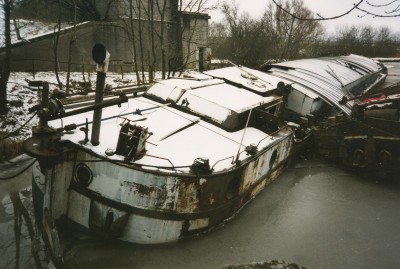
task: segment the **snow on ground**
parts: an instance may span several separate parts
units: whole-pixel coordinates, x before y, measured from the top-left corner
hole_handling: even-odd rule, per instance
[[[31,90],[28,86],[28,81],[45,81],[50,83],[50,93],[60,89],[54,72],[44,72],[36,73],[34,78],[32,73],[20,72],[15,72],[10,75],[8,86],[7,97],[9,104],[9,112],[5,115],[0,115],[0,141],[7,133],[12,133],[20,128],[25,122],[31,118],[31,114],[28,113],[28,109],[38,103],[40,98],[38,92]],[[122,86],[133,86],[137,84],[136,75],[132,73],[122,75],[117,73],[107,73],[106,82],[112,89]],[[80,88],[79,83],[86,82],[90,82],[93,91],[96,84],[96,73],[87,74],[83,75],[79,72],[75,72],[70,75],[71,94],[77,95]],[[31,133],[31,128],[38,123],[38,119],[36,116],[15,134],[10,137],[15,140],[26,139]],[[67,72],[60,72],[59,77],[64,86],[66,83]],[[189,76],[194,72],[190,71],[185,71],[182,76]],[[156,80],[161,78],[161,72],[156,72],[155,76]]]
[[[4,135],[4,133],[10,133],[21,127],[31,116],[28,112],[29,107],[33,106],[39,102],[39,92],[31,90],[28,86],[28,81],[47,81],[50,85],[50,93],[59,88],[54,72],[45,72],[37,73],[34,78],[31,73],[17,72],[10,74],[7,93],[7,98],[9,102],[9,107],[10,111],[6,115],[2,116],[0,114],[0,140]],[[123,80],[120,74],[112,73],[107,74],[106,83],[114,87],[125,85],[132,85],[137,83],[134,75],[130,75],[124,74]],[[82,74],[83,73],[71,73],[70,84],[76,86],[70,90],[73,92],[76,91],[78,82],[89,81],[94,89],[96,80],[96,74],[92,73],[90,77],[86,74],[84,80]],[[14,139],[23,139],[30,135],[32,126],[38,124],[38,118],[34,117],[30,122],[17,133],[11,137]],[[66,81],[66,72],[60,72],[60,81],[65,85]]]
[[[56,23],[51,22],[47,22],[33,21],[21,19],[17,19],[16,22],[20,32],[20,36],[22,40],[27,40],[34,37],[53,32],[56,25]],[[18,40],[13,21],[10,21],[11,35],[11,42],[14,43],[18,42]],[[1,28],[0,37],[0,47],[4,46],[4,35],[3,31],[4,27],[4,20],[0,17],[0,30]],[[62,28],[72,25],[69,23],[63,23]]]

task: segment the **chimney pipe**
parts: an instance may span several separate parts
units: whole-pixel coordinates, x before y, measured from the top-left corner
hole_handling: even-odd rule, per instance
[[[92,54],[93,60],[98,64],[96,69],[97,73],[96,83],[95,105],[103,102],[104,91],[105,87],[105,80],[109,62],[110,54],[103,45],[98,43],[99,44],[95,44],[92,50]],[[91,143],[95,146],[99,145],[100,130],[101,126],[102,112],[102,108],[94,109],[93,120],[92,130],[91,137]]]

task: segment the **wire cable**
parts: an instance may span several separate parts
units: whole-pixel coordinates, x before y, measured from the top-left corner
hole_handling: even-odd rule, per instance
[[[3,137],[0,138],[0,142],[1,141],[10,137],[14,134],[17,133],[23,128],[35,117],[37,113],[35,112],[32,116],[32,117],[28,119],[25,123],[20,126],[20,127],[13,131]]]
[[[22,174],[23,173],[33,165],[36,161],[36,159],[33,160],[35,161],[33,161],[26,167],[20,171],[16,174],[12,176],[6,177],[0,177],[0,180],[8,180],[16,177]]]

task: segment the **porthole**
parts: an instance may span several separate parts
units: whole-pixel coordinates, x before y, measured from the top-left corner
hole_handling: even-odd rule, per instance
[[[277,150],[275,149],[271,155],[269,165],[270,168],[272,168],[277,158]]]
[[[81,163],[77,165],[76,164],[74,176],[75,182],[82,186],[82,187],[86,187],[90,185],[93,180],[93,174],[91,170],[86,164],[82,163]]]

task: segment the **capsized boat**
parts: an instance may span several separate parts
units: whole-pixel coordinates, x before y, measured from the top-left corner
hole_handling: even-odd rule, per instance
[[[25,151],[39,160],[38,165],[34,167],[32,183],[35,213],[42,222],[47,240],[53,248],[58,249],[57,224],[66,223],[93,231],[102,235],[131,242],[148,244],[169,242],[207,230],[230,218],[282,172],[290,156],[294,141],[294,128],[280,119],[285,93],[277,90],[278,79],[271,83],[257,78],[257,72],[237,67],[237,73],[241,82],[217,78],[209,74],[201,74],[188,78],[174,78],[154,83],[142,96],[129,99],[124,95],[108,101],[96,96],[96,105],[65,111],[56,100],[47,101],[47,92],[39,109],[40,125],[34,128],[32,137],[24,143]],[[104,63],[100,60],[98,72],[97,93],[102,92],[105,78]],[[49,88],[43,84],[44,93]]]

